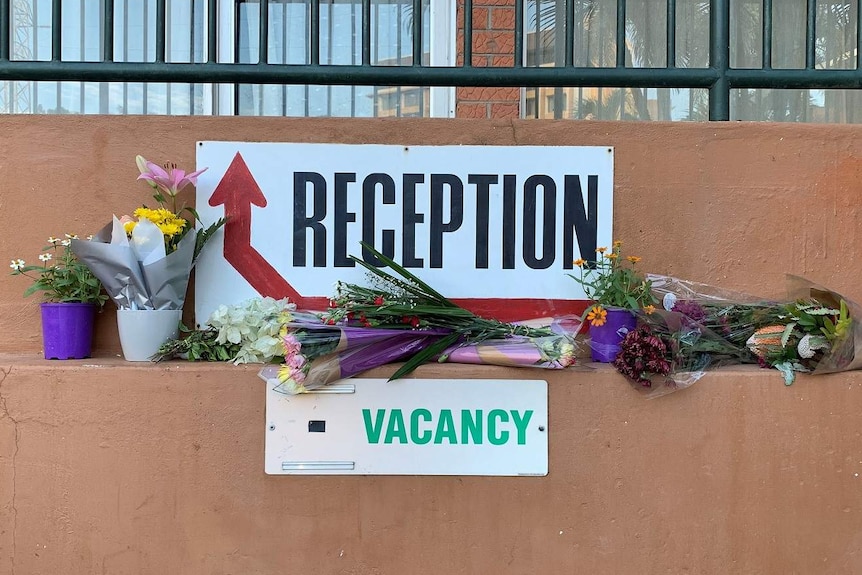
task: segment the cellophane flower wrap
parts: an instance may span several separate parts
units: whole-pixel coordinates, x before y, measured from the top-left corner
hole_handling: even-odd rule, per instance
[[[293,395],[314,390],[340,379],[348,378],[373,368],[408,357],[438,341],[449,332],[442,330],[420,330],[386,329],[343,324],[337,325],[326,323],[320,319],[318,314],[306,312],[292,312],[285,316],[280,336],[283,343],[284,363],[280,366],[268,366],[259,371],[259,376],[270,383],[277,392]]]
[[[791,276],[787,295],[779,300],[762,298],[705,284],[656,275],[648,275],[654,294],[662,302],[663,310],[641,314],[641,326],[623,339],[621,355],[614,364],[634,385],[649,396],[654,397],[689,386],[702,377],[706,370],[729,364],[755,364],[776,369],[782,374],[786,385],[793,384],[797,373],[826,373],[859,368],[862,364],[862,354],[856,354],[857,342],[862,341],[859,319],[862,309],[837,293],[800,278]]]

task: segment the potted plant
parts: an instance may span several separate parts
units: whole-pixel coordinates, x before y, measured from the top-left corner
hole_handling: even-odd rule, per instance
[[[38,258],[41,263],[37,265],[28,265],[20,258],[11,261],[12,275],[23,275],[33,280],[33,284],[23,293],[25,297],[42,290],[45,301],[41,305],[44,352],[45,359],[78,359],[89,357],[91,353],[94,316],[97,307],[101,307],[108,297],[102,293],[102,285],[85,264],[77,258],[70,248],[71,240],[78,237],[73,234],[66,234],[65,239],[50,237]]]
[[[613,361],[619,352],[619,345],[623,337],[636,327],[637,321],[634,312],[644,310],[647,314],[653,311],[656,300],[651,291],[651,284],[635,267],[641,258],[637,256],[623,257],[621,251],[622,241],[614,241],[610,250],[604,246],[596,249],[598,256],[593,263],[580,258],[573,263],[579,268],[579,275],[567,274],[581,285],[588,299],[592,300],[592,304],[586,309],[582,319],[589,321],[591,340],[591,356],[594,361],[609,363]]]

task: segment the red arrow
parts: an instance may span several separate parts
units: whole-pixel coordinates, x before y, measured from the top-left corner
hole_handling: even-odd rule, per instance
[[[264,207],[268,204],[261,190],[240,154],[237,153],[209,200],[209,205],[215,207],[223,204],[227,221],[224,227],[224,257],[241,276],[260,294],[278,299],[286,297],[299,306],[309,309],[324,309],[329,301],[327,297],[313,297],[305,298],[282,277],[278,272],[251,244],[251,218],[252,206]]]

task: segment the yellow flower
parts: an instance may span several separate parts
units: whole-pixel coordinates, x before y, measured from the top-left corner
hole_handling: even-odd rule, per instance
[[[586,318],[592,326],[601,326],[605,324],[607,316],[607,311],[598,304],[591,309]]]
[[[656,307],[652,305],[648,305],[643,308],[643,311],[647,314],[651,314],[655,312]]]
[[[615,248],[619,248],[622,244],[622,241],[618,240],[615,240],[613,243],[613,247]]]
[[[604,256],[607,258],[613,260],[617,259],[619,256],[619,254],[615,253],[611,253]]]
[[[137,222],[135,221],[125,222],[124,227],[125,231],[127,235],[131,235],[133,230],[137,224]]]
[[[627,260],[633,264],[634,264],[638,263],[641,259],[641,257],[635,256],[629,256],[628,255]]]
[[[573,262],[574,265],[578,267],[582,267],[586,262],[586,260],[579,258]]]
[[[597,254],[598,253],[603,254],[607,251],[607,248],[605,247],[600,247],[596,249]]]

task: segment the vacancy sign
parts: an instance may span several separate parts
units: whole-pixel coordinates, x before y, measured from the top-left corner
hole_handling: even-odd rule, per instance
[[[404,266],[447,297],[481,314],[510,321],[569,311],[586,295],[570,277],[575,259],[594,260],[596,247],[612,243],[613,148],[605,147],[518,146],[422,146],[218,142],[208,141],[197,144],[197,169],[208,168],[198,179],[196,207],[205,225],[224,215],[228,222],[206,247],[196,268],[196,314],[204,321],[218,305],[238,303],[255,296],[287,297],[305,309],[324,309],[337,281],[364,283],[366,272],[351,256],[379,266],[383,264],[360,244],[365,242]]]
[[[459,475],[542,476],[548,474],[547,384],[544,380],[440,379],[402,379],[391,382],[384,379],[345,380],[305,394],[288,395],[278,392],[274,384],[268,384],[266,403],[265,473],[269,474],[334,475]]]

